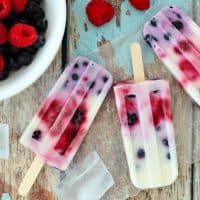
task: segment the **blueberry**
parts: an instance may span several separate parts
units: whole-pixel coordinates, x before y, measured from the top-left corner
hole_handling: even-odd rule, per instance
[[[129,113],[128,111],[127,115],[128,125],[131,126],[136,125],[134,124],[138,121],[138,117],[136,113]]]
[[[36,140],[40,140],[41,138],[42,132],[39,130],[37,130],[33,132],[32,138]]]
[[[69,81],[68,80],[64,83],[64,87],[67,88]]]
[[[130,98],[136,98],[136,95],[128,95],[125,97]]]
[[[144,37],[144,39],[150,47],[152,47],[151,42],[154,41],[158,42],[158,40],[155,36],[148,34]]]
[[[97,93],[98,95],[103,91],[101,89],[100,90],[99,89]]]
[[[107,76],[103,76],[103,82],[107,82],[109,78]]]
[[[164,138],[166,139],[162,139],[162,144],[167,147],[169,147],[168,139]]]
[[[160,91],[158,90],[154,90],[153,93],[156,94]]]
[[[90,86],[90,90],[91,89],[95,86],[95,81],[93,81]]]
[[[157,27],[157,22],[155,18],[150,21],[151,25],[151,26],[156,27]]]
[[[43,47],[46,41],[44,37],[45,36],[39,35],[38,39],[33,45],[34,48],[38,49],[42,47],[42,45]]]
[[[79,68],[79,64],[77,62],[74,66],[74,68]]]
[[[183,29],[184,26],[182,22],[178,20],[171,23],[179,30]]]
[[[73,117],[72,118],[71,122],[75,125],[79,125],[83,122],[84,116],[84,112],[79,108],[78,108],[75,113]]]
[[[32,55],[30,53],[26,52],[19,52],[21,53],[17,56],[16,57],[16,63],[17,61],[20,66],[24,66],[29,65],[32,61]]]
[[[169,159],[170,161],[171,157],[170,153],[167,153],[167,159]]]
[[[83,64],[83,66],[87,67],[88,65],[88,61],[84,61]]]
[[[160,131],[161,129],[160,125],[159,127],[158,125],[156,128],[156,131]]]
[[[182,18],[180,14],[178,13],[176,13],[176,15],[180,20]]]
[[[170,40],[169,34],[164,34],[164,39],[168,41]]]
[[[73,73],[72,76],[72,80],[77,81],[79,79],[79,75],[75,73]]]
[[[145,157],[145,153],[144,149],[139,149],[137,153],[137,157],[140,159],[146,158]]]

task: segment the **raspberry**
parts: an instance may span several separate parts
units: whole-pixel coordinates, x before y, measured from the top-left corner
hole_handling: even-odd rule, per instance
[[[10,0],[0,0],[0,20],[8,16],[11,10]]]
[[[150,6],[150,0],[129,0],[129,1],[133,7],[139,10],[147,10]]]
[[[0,74],[4,71],[5,65],[5,60],[3,55],[1,53],[0,56]]]
[[[114,10],[111,4],[104,0],[93,0],[89,2],[86,8],[86,13],[90,22],[94,25],[96,26],[100,26],[108,22],[113,18],[114,14]]]
[[[20,13],[24,11],[28,3],[28,0],[10,0],[11,2],[11,6],[13,11],[17,13]]]
[[[36,42],[38,38],[38,34],[34,27],[26,24],[18,23],[11,27],[10,31],[9,32],[9,41],[10,45],[11,45],[18,48],[23,48],[28,47],[32,45]]]
[[[8,68],[6,68],[5,60],[3,55],[1,53],[0,56],[0,81],[3,80],[4,80],[8,77],[9,73]]]
[[[3,26],[5,25],[0,22],[0,45],[5,44],[3,43],[7,42],[8,36],[8,32],[5,26]]]

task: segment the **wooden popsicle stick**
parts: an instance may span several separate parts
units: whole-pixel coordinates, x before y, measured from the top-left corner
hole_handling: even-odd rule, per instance
[[[29,169],[24,178],[18,190],[19,194],[22,196],[26,196],[29,192],[36,179],[44,164],[44,161],[43,161],[38,158],[36,156],[30,167],[29,168]]]
[[[131,44],[131,54],[132,64],[134,75],[134,82],[138,82],[145,81],[144,67],[143,65],[142,52],[140,44],[137,42]]]

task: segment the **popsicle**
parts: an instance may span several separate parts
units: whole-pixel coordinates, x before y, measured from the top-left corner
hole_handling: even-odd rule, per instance
[[[196,23],[179,8],[175,6],[169,6],[162,9],[149,21],[145,25],[143,31],[143,36],[146,41],[150,46],[159,58],[166,66],[182,86],[185,90],[193,99],[200,106],[200,69],[199,65],[200,55],[200,29]]]
[[[22,184],[19,189],[20,194],[26,195],[38,174],[44,163],[62,170],[66,169],[70,163],[82,142],[87,132],[110,88],[112,84],[112,76],[106,69],[84,57],[77,57],[70,63],[44,101],[42,105],[26,129],[20,141],[26,147],[36,154],[36,157]]]
[[[134,81],[123,81],[114,86],[114,90],[117,108],[120,121],[122,137],[123,139],[131,180],[136,187],[141,189],[145,189],[163,187],[172,184],[175,180],[178,174],[176,151],[173,123],[172,118],[171,105],[170,90],[168,81],[164,80],[145,80],[142,61],[141,49],[139,43],[134,43],[131,47],[131,53],[134,66]]]

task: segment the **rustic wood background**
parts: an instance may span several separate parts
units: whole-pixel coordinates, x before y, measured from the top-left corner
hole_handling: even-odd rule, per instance
[[[0,122],[8,123],[10,128],[10,159],[5,161],[0,160],[0,193],[5,192],[9,192],[14,200],[26,199],[27,200],[57,200],[52,190],[51,183],[59,180],[59,173],[55,170],[49,167],[45,167],[34,185],[29,196],[25,198],[18,196],[17,189],[20,183],[33,159],[34,155],[27,150],[20,144],[18,142],[21,134],[33,116],[43,99],[57,79],[66,63],[72,50],[76,47],[76,43],[78,39],[78,33],[76,30],[76,20],[72,9],[70,9],[68,24],[63,42],[63,44],[54,61],[42,77],[37,82],[20,94],[0,103]],[[146,72],[147,78],[152,78],[156,74],[160,73],[158,76],[169,79],[173,87],[172,91],[173,101],[173,109],[175,116],[175,123],[176,133],[182,133],[181,138],[177,138],[177,141],[183,140],[190,150],[185,153],[189,160],[192,159],[192,155],[200,153],[198,150],[197,146],[200,140],[200,131],[191,124],[195,122],[199,123],[200,117],[200,113],[197,107],[183,91],[177,83],[168,72],[164,70],[161,73],[159,69],[162,64],[156,60],[156,64],[148,66]],[[198,163],[191,165],[182,164],[180,158],[179,165],[179,177],[173,185],[165,188],[141,192],[138,196],[132,199],[139,200],[200,200],[200,163]],[[123,0],[113,0],[111,1],[115,6],[117,15],[116,26],[120,26],[120,6]],[[198,0],[193,0],[193,16],[196,22],[200,24],[200,16],[197,4],[199,4]],[[112,63],[109,63],[111,73],[112,72],[116,74],[115,81],[126,77],[123,72],[124,71],[114,69]],[[105,113],[103,106],[99,114],[92,127],[93,131],[97,127],[98,122]],[[111,99],[113,102],[113,94],[110,94],[106,100],[105,105],[110,103]],[[114,112],[110,121],[110,125],[113,119],[117,121],[116,113]],[[72,7],[74,0],[68,1],[68,8]],[[109,127],[109,130],[119,130],[119,127]],[[105,42],[106,38],[103,39],[98,45]],[[191,139],[188,139],[188,135],[192,135]]]

